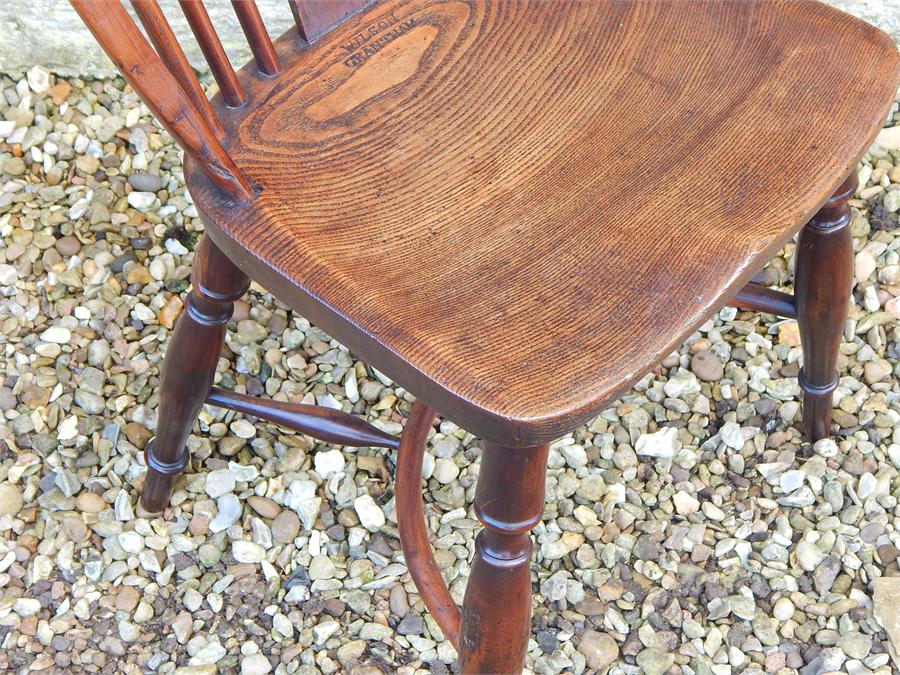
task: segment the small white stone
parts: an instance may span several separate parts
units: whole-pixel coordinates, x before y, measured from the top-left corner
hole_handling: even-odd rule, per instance
[[[54,326],[47,329],[40,334],[40,339],[45,342],[60,344],[68,344],[71,339],[71,332],[69,329],[62,327]]]
[[[185,592],[183,598],[183,602],[186,609],[191,612],[195,612],[200,609],[203,601],[203,595],[197,590],[189,587]]]
[[[263,547],[249,541],[238,540],[232,543],[232,555],[238,562],[245,563],[261,563],[265,558],[266,553]]]
[[[321,621],[316,625],[312,629],[314,639],[317,645],[322,645],[332,636],[340,630],[340,625],[337,621],[327,620],[325,621]]]
[[[566,445],[558,449],[560,453],[564,458],[567,465],[575,469],[583,467],[588,464],[588,460],[586,452],[582,446],[573,444],[571,445]]]
[[[171,238],[165,241],[164,245],[167,251],[175,255],[180,255],[178,256],[186,255],[188,251],[178,240]]]
[[[78,434],[77,426],[78,420],[76,416],[72,415],[61,422],[57,428],[57,439],[63,441],[74,439]]]
[[[327,451],[321,451],[317,452],[314,458],[314,467],[316,472],[320,475],[323,480],[327,480],[336,474],[343,472],[346,464],[343,454],[340,450],[331,450]]]
[[[866,472],[860,477],[857,488],[857,494],[860,499],[866,499],[874,493],[877,486],[877,481],[874,475],[870,472]]]
[[[779,478],[779,484],[782,492],[787,493],[793,492],[803,486],[806,476],[805,472],[798,470],[791,470],[783,473]]]
[[[244,657],[241,661],[241,675],[267,675],[271,670],[271,665],[266,657],[260,653],[255,653]]]
[[[242,465],[232,461],[229,464],[229,470],[234,476],[236,481],[241,482],[250,482],[255,480],[259,475],[259,469],[253,465]]]
[[[444,458],[438,458],[435,462],[432,477],[442,484],[448,484],[452,482],[458,477],[460,470],[458,466],[452,460]]]
[[[792,601],[787,597],[781,597],[775,604],[773,610],[773,616],[780,621],[786,621],[794,615],[795,611],[795,607]]]
[[[247,439],[253,438],[256,434],[256,430],[255,426],[246,420],[238,419],[231,423],[230,428],[233,433],[240,438]]]
[[[216,663],[227,655],[226,648],[217,642],[211,642],[197,651],[189,661],[189,665],[211,665]]]
[[[114,513],[115,519],[121,522],[128,522],[134,519],[134,513],[128,493],[124,490],[120,490],[116,497],[114,504]]]
[[[273,620],[273,628],[284,637],[290,639],[294,637],[294,629],[293,625],[288,617],[282,613],[279,612],[274,615]]]
[[[335,565],[327,555],[318,555],[313,557],[310,563],[308,573],[311,580],[324,580],[333,578],[336,570]]]
[[[137,641],[141,634],[140,626],[128,621],[120,621],[118,625],[119,636],[125,643]]]
[[[241,503],[233,493],[228,493],[218,498],[217,503],[217,513],[209,525],[209,529],[214,533],[224,531],[233,525],[239,520],[242,510]]]
[[[671,398],[681,398],[690,394],[695,394],[701,391],[699,380],[692,372],[679,368],[679,372],[665,383],[663,388],[666,395]]]
[[[36,65],[27,71],[26,79],[31,90],[36,93],[45,93],[50,87],[50,74],[47,68],[41,65]]]
[[[143,211],[149,210],[157,199],[156,194],[152,192],[148,192],[132,191],[127,198],[128,204],[134,208]]]
[[[143,536],[136,532],[133,531],[121,532],[117,537],[117,540],[122,549],[128,553],[137,554],[144,548],[144,540]]]
[[[673,502],[677,513],[681,515],[689,515],[697,512],[700,507],[699,501],[693,496],[683,491],[677,491],[672,497]]]
[[[0,285],[5,286],[11,285],[17,282],[18,278],[18,274],[16,270],[13,266],[6,264],[0,264]]]
[[[635,445],[635,450],[636,454],[645,456],[669,459],[673,458],[682,445],[677,435],[677,430],[673,427],[667,427],[651,434],[644,434],[639,437]]]
[[[25,617],[33,615],[40,611],[41,605],[39,600],[32,598],[17,598],[13,605],[13,611],[21,617]]]
[[[807,572],[814,572],[826,557],[826,556],[816,545],[805,539],[799,542],[795,549],[795,555],[797,563]]]
[[[358,497],[354,500],[354,507],[362,525],[368,530],[372,532],[378,531],[386,522],[384,514],[371,496],[366,494]]]
[[[876,269],[877,265],[875,258],[868,251],[864,250],[856,254],[854,273],[857,283],[861,283],[867,280]]]
[[[719,429],[719,434],[720,438],[726,446],[730,447],[736,450],[742,449],[745,443],[742,431],[739,425],[733,422],[727,422]]]
[[[216,499],[234,490],[236,483],[234,474],[228,469],[222,469],[213,471],[208,474],[206,479],[205,490],[209,497]]]

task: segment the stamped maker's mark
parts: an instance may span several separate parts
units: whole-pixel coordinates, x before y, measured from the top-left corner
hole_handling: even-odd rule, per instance
[[[362,31],[353,36],[348,42],[342,45],[347,55],[344,61],[345,65],[350,68],[358,68],[370,58],[388,44],[410,31],[417,25],[415,17],[410,17],[401,21],[393,13],[369,25]]]

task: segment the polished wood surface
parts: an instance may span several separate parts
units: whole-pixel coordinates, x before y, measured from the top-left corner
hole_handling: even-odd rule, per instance
[[[401,544],[407,566],[418,591],[430,613],[446,636],[459,652],[460,646],[461,615],[458,608],[452,598],[435,559],[429,540],[425,518],[422,491],[423,459],[429,431],[436,417],[436,413],[418,400],[413,406],[403,432],[398,454],[395,476],[396,515]]]
[[[530,634],[532,594],[530,566],[533,545],[529,533],[542,519],[549,444],[519,449],[485,442],[475,495],[475,513],[485,528],[475,538],[475,556],[466,590],[461,622],[460,663],[463,674],[516,673],[522,670]]]
[[[600,2],[386,0],[366,9],[303,50],[291,34],[275,43],[284,69],[274,81],[243,70],[248,105],[233,111],[217,102],[217,111],[231,135],[229,152],[262,192],[235,209],[188,164],[187,177],[213,239],[257,281],[451,419],[488,440],[521,447],[543,442],[572,430],[639,378],[744,285],[829,197],[879,130],[898,84],[898,53],[887,36],[850,16],[816,2],[620,1]]]
[[[245,293],[249,285],[247,277],[218,250],[209,238],[204,237],[195,256],[192,278],[193,287],[186,300],[184,313],[180,316],[168,344],[167,353],[161,373],[157,435],[144,450],[148,471],[141,497],[141,505],[147,511],[153,513],[161,511],[167,506],[175,478],[187,467],[189,459],[186,441],[211,388],[224,339],[227,324],[233,313],[233,303]]]
[[[796,318],[797,314],[794,297],[790,294],[779,291],[754,283],[750,283],[742,289],[729,300],[728,304],[739,307],[743,309],[764,312],[787,318]]]
[[[212,387],[206,400],[207,403],[264,419],[328,443],[352,447],[374,447],[397,448],[399,444],[399,438],[378,429],[360,418],[341,411],[321,406],[287,403],[283,401],[269,400]]]
[[[851,214],[848,202],[857,188],[857,177],[854,171],[837,191],[801,231],[796,252],[795,295],[803,353],[803,364],[799,376],[800,385],[804,393],[804,425],[808,438],[813,441],[830,436],[833,394],[838,384],[837,360],[845,323],[848,313],[853,274],[853,243],[849,228]]]

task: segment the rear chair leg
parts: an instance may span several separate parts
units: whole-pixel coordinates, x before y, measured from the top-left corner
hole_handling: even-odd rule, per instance
[[[145,455],[148,470],[141,497],[141,506],[151,514],[167,508],[175,479],[187,466],[189,459],[186,440],[212,385],[228,322],[233,314],[233,302],[245,294],[250,281],[214,244],[208,237],[204,237],[195,255],[192,273],[193,287],[186,300],[184,313],[179,319],[169,344],[161,373],[159,414],[157,436],[146,446]]]
[[[795,298],[803,352],[803,366],[799,375],[799,382],[804,394],[803,407],[803,422],[810,442],[830,436],[833,394],[838,382],[837,359],[844,326],[847,317],[852,281],[853,260],[852,239],[849,229],[851,216],[848,201],[856,191],[857,181],[855,171],[803,229],[798,240],[795,276]]]
[[[465,594],[462,616],[460,661],[463,674],[518,673],[523,668],[531,626],[531,586],[530,565],[532,550],[530,530],[540,522],[543,514],[545,478],[549,444],[527,448],[512,448],[485,442],[475,498],[476,514],[485,527],[475,539],[475,557]]]

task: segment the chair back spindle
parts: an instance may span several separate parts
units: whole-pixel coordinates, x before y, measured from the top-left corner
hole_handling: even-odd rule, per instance
[[[222,145],[227,136],[157,0],[129,0],[149,39],[149,43],[124,8],[121,0],[69,0],[77,13],[129,83],[190,157],[196,160],[216,186],[238,201],[253,195],[253,189]],[[246,102],[246,95],[239,79],[225,52],[202,0],[179,0],[179,4],[219,87],[226,106],[237,107]],[[289,0],[300,32],[308,42],[312,42],[374,0]],[[273,76],[281,71],[280,60],[254,0],[232,0],[232,5],[253,54],[257,69],[262,75]]]
[[[214,112],[210,103],[160,7],[157,0],[130,0],[134,9],[158,54],[197,108],[203,115],[219,139],[225,139],[225,132]]]
[[[187,153],[198,162],[210,179],[229,196],[239,200],[247,199],[253,192],[249,184],[220,143],[204,112],[198,108],[190,96],[147,41],[118,0],[110,2],[94,2],[90,0],[69,0],[83,21],[128,82]]]
[[[196,38],[217,83],[221,91],[226,104],[231,107],[240,106],[245,100],[245,95],[237,76],[224,50],[202,0],[178,0],[183,12]]]
[[[271,40],[266,29],[254,0],[232,0],[232,4],[255,59],[257,67],[261,73],[271,76],[276,74],[280,71],[281,65]]]

